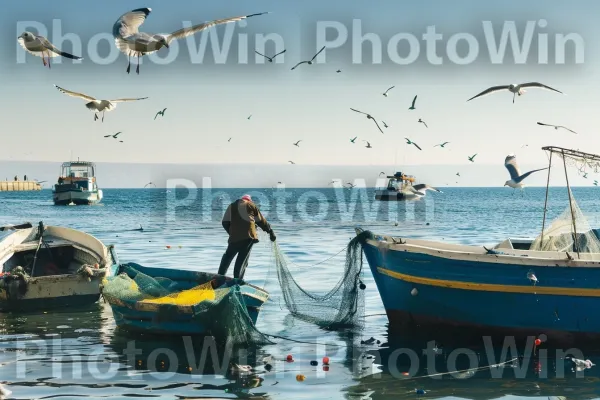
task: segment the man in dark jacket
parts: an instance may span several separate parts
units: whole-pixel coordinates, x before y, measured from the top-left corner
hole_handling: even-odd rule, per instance
[[[222,220],[222,225],[229,235],[228,246],[222,258],[218,273],[220,275],[226,275],[228,269],[235,256],[237,256],[234,268],[234,278],[244,279],[243,278],[248,262],[250,253],[252,247],[258,240],[256,225],[266,232],[270,235],[270,240],[274,242],[276,237],[272,229],[257,207],[253,202],[249,195],[244,195],[241,199],[237,200],[229,205]]]

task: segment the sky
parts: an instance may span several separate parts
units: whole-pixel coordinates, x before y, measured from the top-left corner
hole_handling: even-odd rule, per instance
[[[599,153],[600,144],[595,133],[599,97],[592,89],[600,84],[598,51],[600,38],[595,18],[600,8],[598,2],[582,1],[572,4],[556,1],[503,2],[445,1],[400,2],[294,1],[148,1],[94,2],[32,0],[27,2],[11,2],[0,17],[3,38],[0,42],[0,83],[3,87],[1,122],[2,126],[1,171],[12,176],[10,162],[53,162],[57,164],[75,157],[99,163],[184,164],[196,175],[193,165],[241,164],[253,171],[258,183],[264,164],[279,165],[293,179],[291,160],[298,166],[314,166],[310,173],[327,175],[327,168],[351,165],[377,170],[376,166],[389,166],[389,170],[426,171],[430,184],[444,184],[460,169],[470,170],[460,186],[501,186],[509,176],[503,166],[506,155],[515,153],[523,169],[547,166],[547,156],[540,147],[553,145]],[[143,60],[140,75],[126,73],[127,57],[118,53],[111,36],[112,26],[122,13],[141,7],[152,7],[152,12],[139,30],[152,33],[169,33],[185,26],[211,20],[267,11],[271,14],[250,18],[243,24],[223,25],[198,34]],[[44,68],[40,58],[26,53],[15,41],[22,31],[40,29],[58,48],[84,57],[83,62],[53,59],[52,69]],[[105,122],[95,121],[82,100],[60,94],[53,85],[105,99],[148,96],[148,100],[122,104],[106,115]],[[490,86],[538,80],[566,94],[532,89],[513,103],[511,93],[498,93],[469,102],[465,101]],[[531,48],[514,58],[509,40],[504,58],[493,55],[504,31],[513,25],[518,33],[518,47],[529,42]],[[284,49],[288,50],[271,64],[254,54],[263,37],[278,38],[263,49],[269,55]],[[365,111],[389,126],[382,135],[373,122],[349,108]],[[324,43],[327,47],[314,64],[291,69],[297,62],[311,58]],[[568,126],[580,134],[538,126],[537,121]],[[422,37],[432,29],[441,37],[434,47]],[[491,183],[487,167],[478,169],[478,164],[499,168]],[[531,184],[545,184],[544,173],[532,176]],[[120,131],[123,143],[102,136]],[[592,185],[593,179],[574,178],[577,185]],[[406,137],[419,144],[423,151],[406,144]],[[230,44],[229,51],[219,55],[219,45]],[[167,107],[166,115],[153,120],[157,111]],[[136,179],[143,181],[149,174],[137,171]],[[562,46],[557,35],[572,39]],[[407,110],[417,94],[416,110]],[[466,158],[477,153],[475,166]],[[382,93],[391,86],[395,86],[385,98]],[[433,145],[450,142],[444,149]],[[429,127],[417,122],[421,117]]]

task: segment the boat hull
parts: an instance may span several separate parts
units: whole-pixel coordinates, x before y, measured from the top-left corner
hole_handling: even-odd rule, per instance
[[[377,190],[375,193],[375,199],[381,201],[409,201],[416,200],[423,197],[412,193],[408,193],[400,191],[384,190]]]
[[[509,335],[521,340],[531,336],[545,335],[549,341],[568,344],[580,340],[600,342],[600,317],[594,312],[600,305],[600,267],[560,267],[549,261],[544,265],[533,266],[529,263],[509,263],[460,260],[444,254],[436,255],[400,250],[376,240],[367,240],[363,246],[363,250],[372,272],[389,319],[389,329],[392,336],[408,332],[435,337],[441,334],[468,336],[481,342],[483,336],[489,336],[493,339],[503,340]],[[527,277],[532,268],[539,281],[535,286]]]
[[[102,200],[103,196],[102,191],[100,190],[94,192],[82,191],[77,191],[73,190],[75,191],[53,192],[53,201],[55,205],[68,205],[72,203],[76,205],[93,205],[98,203]]]

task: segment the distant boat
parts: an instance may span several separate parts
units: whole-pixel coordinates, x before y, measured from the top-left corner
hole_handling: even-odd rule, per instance
[[[95,175],[95,164],[91,162],[81,161],[64,162],[61,167],[61,172],[53,191],[53,200],[55,205],[90,205],[98,203],[103,199],[103,192],[98,187]]]
[[[105,277],[113,275],[117,268],[118,261],[113,246],[106,247],[101,241],[86,233],[68,228],[53,226],[44,226],[41,222],[35,228],[28,224],[9,226],[0,230],[13,231],[0,240],[0,311],[36,311],[92,304],[99,300],[101,283]]]
[[[401,172],[397,172],[392,176],[387,176],[388,182],[386,188],[377,188],[375,192],[375,199],[382,201],[409,201],[418,200],[425,196],[426,192],[426,185],[414,185],[416,178],[410,175],[406,175]]]

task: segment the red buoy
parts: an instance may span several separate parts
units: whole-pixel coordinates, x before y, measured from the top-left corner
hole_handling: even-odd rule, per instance
[[[542,342],[541,339],[537,338],[536,340],[535,338],[535,344],[536,346],[540,346]]]
[[[323,365],[329,365],[330,359],[329,361],[329,357],[325,356],[322,361]]]
[[[294,360],[293,361],[293,357],[290,353],[288,356],[287,354],[286,361],[289,362],[293,362]]]

